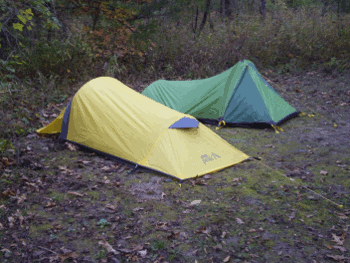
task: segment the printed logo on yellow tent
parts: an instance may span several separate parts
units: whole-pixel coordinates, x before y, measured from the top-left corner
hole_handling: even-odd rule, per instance
[[[211,156],[206,155],[208,154],[201,155],[201,158],[204,164],[206,164],[206,163],[214,160],[218,158],[220,158],[222,157],[214,153],[212,153]]]

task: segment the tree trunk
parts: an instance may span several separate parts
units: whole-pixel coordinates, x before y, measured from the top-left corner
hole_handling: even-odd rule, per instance
[[[260,13],[263,19],[265,19],[266,13],[266,0],[261,0],[260,11]]]
[[[220,0],[220,10],[222,21],[224,21],[225,13],[225,3],[224,5],[225,0]]]
[[[96,4],[94,8],[93,23],[93,30],[95,30],[99,17],[100,12],[100,8],[101,2],[100,2],[96,3]]]
[[[220,0],[220,13],[222,17],[223,20],[225,17],[229,17],[232,13],[232,1],[235,1],[233,0]]]
[[[238,7],[237,0],[231,0],[231,2],[232,12],[236,15],[240,14],[239,13]]]
[[[195,14],[194,21],[192,21],[192,30],[195,35],[197,30],[198,16],[199,12],[198,7],[196,4],[195,9]]]
[[[232,12],[232,9],[231,0],[225,0],[225,16],[227,17],[231,16]]]
[[[207,20],[207,19],[209,12],[210,8],[211,0],[206,0],[206,5],[205,10],[201,24],[199,30],[199,34],[202,31],[204,27]]]

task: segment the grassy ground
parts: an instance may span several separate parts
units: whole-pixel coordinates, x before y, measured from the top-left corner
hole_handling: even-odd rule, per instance
[[[268,75],[277,91],[296,108],[307,113],[315,113],[315,117],[299,117],[291,120],[283,125],[284,132],[277,134],[272,130],[262,130],[235,128],[223,128],[216,132],[223,138],[250,156],[262,157],[262,161],[252,160],[194,180],[187,181],[180,187],[177,181],[161,175],[143,171],[130,174],[130,168],[121,164],[59,142],[54,138],[40,138],[32,133],[19,141],[23,163],[20,167],[15,165],[16,157],[2,158],[0,214],[0,262],[229,262],[346,262],[350,260],[349,246],[350,186],[349,178],[350,156],[350,111],[349,74],[322,75],[313,71],[299,75]],[[56,108],[49,107],[41,112],[40,118],[53,117],[60,111]],[[320,115],[337,123],[336,129]],[[335,204],[319,196],[315,192],[335,202]],[[340,204],[345,207],[341,210],[336,204]]]

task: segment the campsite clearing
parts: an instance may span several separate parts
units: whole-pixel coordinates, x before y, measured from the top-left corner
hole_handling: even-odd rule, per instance
[[[69,144],[62,144],[51,138],[44,139],[32,134],[21,140],[23,167],[8,166],[3,170],[0,232],[1,262],[64,262],[123,262],[209,262],[346,262],[350,257],[350,231],[349,227],[350,207],[350,134],[350,73],[334,76],[315,73],[295,76],[270,76],[270,79],[285,87],[286,93],[276,88],[284,99],[297,109],[309,113],[315,113],[315,117],[297,117],[283,124],[284,131],[277,134],[271,129],[262,130],[238,128],[223,128],[217,131],[212,127],[208,126],[236,148],[253,157],[262,157],[261,161],[255,160],[238,164],[213,174],[186,181],[179,187],[178,181],[162,175],[142,170],[129,174],[130,168],[90,152],[82,151]],[[344,205],[343,209],[305,189],[301,184],[335,202]],[[297,181],[300,185],[266,167],[263,163]],[[323,118],[317,112],[338,123],[336,129]],[[298,101],[317,111],[313,112],[301,105]]]

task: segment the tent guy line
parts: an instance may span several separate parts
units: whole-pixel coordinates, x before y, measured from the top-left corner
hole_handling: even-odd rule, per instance
[[[321,117],[325,120],[329,122],[329,123],[334,125],[332,126],[335,128],[337,128],[337,124],[329,119],[325,117],[314,109],[311,108],[305,105],[305,103],[304,103],[299,100],[294,96],[292,96],[293,99],[299,103],[304,107],[306,108],[311,112],[315,112]],[[287,92],[284,88],[270,80],[267,76],[264,76],[267,81],[268,81],[277,87],[281,90],[283,91],[281,92],[287,93]],[[299,116],[303,116],[314,117],[314,114],[307,114],[303,112],[300,112]]]
[[[264,163],[260,161],[258,161],[259,163],[260,164],[266,167],[267,167],[276,173],[283,176],[284,177],[288,179],[294,183],[300,186],[316,195],[328,201],[337,206],[337,207],[342,209],[343,207],[343,205],[341,205],[335,202],[320,194],[303,185],[292,178],[288,177],[284,174],[276,170]]]

